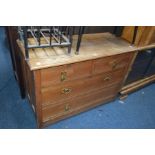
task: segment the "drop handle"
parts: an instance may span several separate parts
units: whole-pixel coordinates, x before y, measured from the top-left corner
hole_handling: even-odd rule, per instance
[[[60,79],[61,81],[65,81],[67,78],[67,72],[61,72],[61,76]]]
[[[112,67],[112,69],[114,69],[118,66],[118,62],[115,60],[111,62],[110,63]]]
[[[70,110],[70,106],[68,105],[69,104],[65,105],[65,111],[69,111]]]
[[[71,89],[69,88],[64,88],[60,91],[64,94],[69,94],[71,91]]]
[[[104,78],[104,81],[108,81],[111,80],[111,77],[108,76]]]

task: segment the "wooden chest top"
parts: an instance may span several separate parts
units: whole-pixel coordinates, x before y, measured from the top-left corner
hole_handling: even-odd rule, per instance
[[[31,49],[29,50],[29,54],[30,58],[27,62],[30,68],[30,70],[35,70],[45,68],[73,63],[100,58],[119,54],[136,51],[136,50],[140,50],[148,48],[154,47],[155,45],[151,45],[143,47],[139,47],[131,46],[128,42],[109,33],[101,33],[97,34],[87,34],[83,35],[83,36],[80,49],[80,54],[78,55],[75,54],[76,48],[77,38],[76,34],[73,38],[73,43],[72,50],[71,54],[67,54],[67,48],[53,47],[55,48],[45,48]],[[18,40],[17,41],[18,45],[20,48],[23,54],[25,55],[24,51],[24,47],[22,43]]]

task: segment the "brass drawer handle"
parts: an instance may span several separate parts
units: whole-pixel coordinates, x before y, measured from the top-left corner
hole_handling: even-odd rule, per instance
[[[110,63],[112,67],[112,69],[114,69],[118,66],[118,62],[115,60],[111,62]]]
[[[70,110],[70,106],[68,105],[69,104],[65,105],[65,111],[69,111]]]
[[[68,94],[72,91],[71,90],[70,88],[64,88],[64,90],[63,88],[61,92],[64,94]]]
[[[61,76],[60,80],[63,81],[67,79],[67,72],[61,72]]]
[[[104,78],[104,81],[108,81],[111,80],[111,77],[108,76]]]

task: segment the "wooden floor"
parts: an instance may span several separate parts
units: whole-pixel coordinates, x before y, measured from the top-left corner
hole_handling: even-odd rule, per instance
[[[139,47],[139,48],[132,46],[128,42],[109,33],[101,33],[97,34],[87,34],[83,35],[83,36],[80,49],[80,54],[78,55],[75,54],[76,50],[77,36],[73,36],[73,43],[71,55],[67,53],[67,48],[53,47],[55,48],[43,48],[33,49],[29,50],[30,56],[30,58],[28,62],[29,65],[31,70],[33,70],[50,67],[53,66],[57,66],[82,61],[94,59],[102,57],[110,56],[123,53],[130,52],[145,48],[149,48],[151,46],[155,47],[155,45],[151,45],[147,47]],[[23,44],[19,41],[17,41],[23,52],[24,54],[24,49]],[[33,41],[29,39],[29,43],[33,44]]]

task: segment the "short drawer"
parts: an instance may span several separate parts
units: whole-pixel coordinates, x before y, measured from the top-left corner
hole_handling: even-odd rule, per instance
[[[56,105],[52,105],[43,107],[42,114],[43,118],[43,122],[45,122],[60,116],[69,114],[70,113],[77,110],[82,109],[85,107],[92,105],[94,105],[94,106],[98,103],[103,104],[104,101],[108,101],[106,100],[112,98],[116,97],[116,96],[118,92],[119,85],[116,85],[105,89],[101,89],[90,93],[73,98],[69,99],[65,101],[58,102]]]
[[[126,54],[122,54],[114,56],[106,57],[107,58],[102,58],[95,60],[94,59],[93,66],[93,74],[96,74],[103,73],[116,70],[124,67],[127,66],[130,61],[131,57],[132,57],[132,53],[128,53]]]
[[[123,75],[124,75],[124,71],[123,69],[112,72],[106,73],[83,79],[84,80],[76,80],[71,82],[67,82],[61,85],[57,85],[46,88],[42,88],[42,104],[45,105],[46,105],[50,103],[54,103],[56,101],[60,100],[64,100],[68,98],[74,97],[85,93],[91,92],[91,91],[110,86],[122,81]]]
[[[83,62],[71,64],[55,67],[50,68],[41,70],[41,83],[42,87],[46,87],[50,85],[54,85],[56,84],[63,83],[65,81],[70,81],[72,80],[84,78],[90,76],[92,71],[92,61],[87,61]]]

